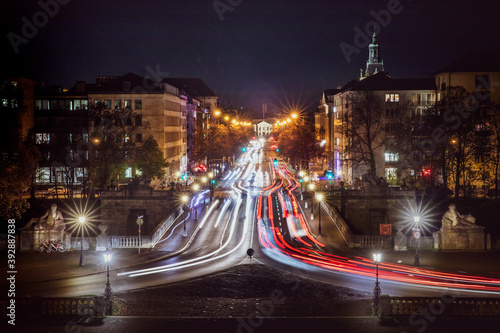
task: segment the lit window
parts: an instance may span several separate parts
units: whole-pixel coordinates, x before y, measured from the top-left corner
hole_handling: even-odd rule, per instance
[[[127,178],[131,178],[132,176],[132,169],[131,167],[127,167],[126,169],[125,176]]]
[[[35,138],[36,145],[37,144],[46,144],[50,143],[50,133],[36,133]]]
[[[386,102],[399,102],[399,94],[388,94],[384,95],[386,96],[385,98]]]
[[[385,168],[385,175],[386,179],[393,179],[397,178],[397,168]]]
[[[397,153],[385,153],[385,161],[388,162],[397,162],[399,159],[399,154]]]

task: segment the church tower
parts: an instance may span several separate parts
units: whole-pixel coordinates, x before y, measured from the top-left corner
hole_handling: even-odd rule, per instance
[[[366,63],[366,70],[362,78],[365,78],[374,74],[384,71],[383,62],[380,57],[380,47],[377,41],[376,32],[374,32],[372,37],[372,41],[369,45],[369,57]]]

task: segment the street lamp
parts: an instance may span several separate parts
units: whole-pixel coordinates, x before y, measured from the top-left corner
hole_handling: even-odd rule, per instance
[[[208,175],[210,183],[210,202],[212,202],[213,196],[213,181],[212,179],[214,175],[212,172],[209,172]]]
[[[317,193],[316,196],[316,198],[318,202],[318,215],[319,219],[318,230],[318,235],[321,236],[321,205],[323,198],[323,194],[321,193]]]
[[[195,213],[195,217],[194,221],[197,222],[198,220],[197,208],[196,201],[195,202],[194,207]],[[194,184],[193,187],[194,192],[196,193],[199,189],[200,188],[199,184]]]
[[[81,229],[81,247],[80,260],[80,264],[79,262],[80,267],[83,267],[84,265],[83,245],[83,236],[84,224],[86,219],[85,216],[79,216],[78,220],[81,226],[80,231]]]
[[[106,265],[107,271],[107,281],[106,286],[104,292],[104,298],[107,309],[107,314],[111,314],[112,304],[112,290],[110,284],[110,276],[109,269],[112,256],[112,255],[108,248],[107,250],[104,254],[104,260]]]
[[[413,234],[415,241],[416,239],[415,253],[414,266],[420,266],[419,258],[419,254],[418,250],[419,246],[419,240],[421,236],[421,230],[419,226],[420,218],[420,216],[416,215],[413,218],[416,226],[413,229],[414,233]]]
[[[183,236],[184,238],[187,237],[186,223],[186,219],[184,219],[183,228]],[[181,198],[181,200],[184,204],[185,205],[186,205],[189,199],[187,195],[183,195]]]
[[[138,226],[138,252],[140,255],[141,245],[141,227],[144,222],[143,217],[143,215],[140,216],[139,215],[136,221],[136,222]]]
[[[373,255],[375,266],[376,264],[376,280],[374,289],[373,294],[373,299],[374,315],[378,315],[379,302],[380,298],[381,290],[379,283],[378,277],[379,275],[378,271],[378,267],[381,261],[381,253],[374,253]]]

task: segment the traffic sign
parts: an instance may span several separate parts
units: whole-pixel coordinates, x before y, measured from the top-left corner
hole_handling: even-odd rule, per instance
[[[413,234],[414,238],[415,239],[419,239],[421,238],[421,234],[420,230],[415,230]]]

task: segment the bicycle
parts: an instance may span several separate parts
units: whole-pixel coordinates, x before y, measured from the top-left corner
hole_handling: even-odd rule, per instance
[[[61,241],[56,242],[52,240],[50,240],[43,242],[39,247],[39,249],[38,249],[40,253],[46,251],[46,253],[51,253],[49,252],[56,251],[63,252],[67,249],[65,244]]]

